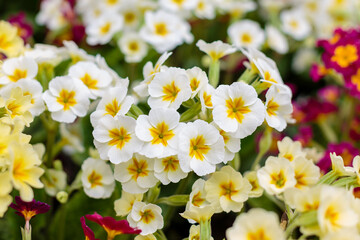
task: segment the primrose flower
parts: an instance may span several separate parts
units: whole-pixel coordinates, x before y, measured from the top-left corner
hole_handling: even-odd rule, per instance
[[[16,210],[16,214],[20,216],[25,217],[24,218],[26,222],[25,228],[28,229],[30,228],[29,222],[31,218],[39,214],[45,213],[49,211],[50,207],[48,204],[39,201],[35,201],[35,199],[31,200],[33,201],[27,202],[23,201],[19,196],[16,196],[15,199],[16,204],[12,203],[10,207]]]
[[[236,48],[219,40],[211,43],[206,43],[205,41],[201,40],[199,40],[196,44],[197,47],[202,51],[209,55],[213,61],[219,60],[221,58],[225,56],[233,53],[236,52]]]
[[[223,161],[224,157],[224,141],[219,132],[215,127],[202,120],[197,120],[194,122],[190,122],[185,125],[179,135],[179,155],[180,165],[183,171],[188,172],[192,169],[197,175],[202,176],[214,172],[217,164]]]
[[[151,159],[136,153],[135,153],[131,160],[126,161],[128,162],[123,162],[116,165],[114,171],[114,176],[116,180],[122,183],[123,190],[130,193],[135,194],[144,193],[150,188],[156,185],[158,181],[154,174],[154,159]]]
[[[297,157],[300,156],[306,157],[306,154],[302,149],[301,143],[298,141],[293,141],[288,137],[286,137],[280,141],[277,142],[277,144],[279,152],[278,156],[284,158],[285,158],[291,162],[292,161]]]
[[[209,81],[207,75],[204,71],[197,67],[192,67],[194,68],[188,69],[186,71],[190,82],[191,92],[192,90],[191,98],[194,98],[197,94],[200,91],[204,88],[205,88]]]
[[[278,29],[271,25],[266,25],[265,30],[267,37],[267,43],[271,49],[281,54],[283,54],[287,53],[289,49],[289,45],[286,38]]]
[[[98,199],[101,198],[109,198],[113,192],[115,187],[115,183],[112,171],[110,166],[104,161],[91,158],[87,158],[83,163],[81,167],[82,171],[82,175],[81,179],[83,187],[85,192],[89,197]]]
[[[332,170],[338,174],[338,176],[351,176],[355,175],[355,170],[353,167],[349,166],[344,166],[344,161],[342,157],[337,155],[335,154],[337,153],[330,153],[330,155],[332,166]]]
[[[115,238],[115,236],[123,234],[138,234],[142,231],[132,227],[131,228],[127,220],[121,220],[117,221],[113,218],[108,216],[109,217],[103,217],[97,213],[96,212],[93,214],[89,214],[85,216],[88,220],[92,221],[100,225],[107,233],[107,239],[111,240]]]
[[[226,231],[226,235],[228,240],[247,239],[256,239],[279,240],[285,240],[285,235],[282,229],[281,229],[277,215],[273,212],[269,212],[265,210],[258,208],[254,208],[249,211],[238,216],[233,224],[233,226]]]
[[[286,204],[288,204],[293,208],[300,212],[306,212],[318,209],[320,202],[321,188],[322,190],[323,185],[317,185],[309,188],[297,189],[299,188],[293,188],[287,189],[284,193],[284,197]]]
[[[38,70],[38,66],[36,62],[31,58],[22,56],[22,57],[15,58],[11,58],[7,59],[3,62],[2,69],[4,76],[0,77],[0,83],[5,85],[11,82],[16,82],[21,79],[27,78],[29,79],[33,79],[36,77]]]
[[[227,132],[235,133],[235,137],[244,138],[253,133],[257,127],[263,123],[265,115],[265,108],[262,102],[257,96],[255,89],[247,84],[242,82],[236,82],[230,85],[220,85],[216,90],[214,95],[212,95],[212,101],[214,106],[213,113],[214,122],[222,129]]]
[[[189,236],[188,239],[191,240],[195,240],[200,239],[200,225],[191,225],[189,232]],[[209,240],[215,240],[211,236]]]
[[[245,172],[244,177],[245,178],[248,180],[251,185],[251,190],[248,195],[249,195],[249,198],[253,198],[260,197],[263,193],[264,189],[259,185],[259,181],[257,176],[257,172],[255,171],[248,171],[250,172]]]
[[[138,139],[135,134],[135,130],[136,120],[130,117],[126,116],[118,116],[114,118],[110,115],[106,115],[100,119],[98,123],[94,128],[93,134],[94,138],[94,143],[100,154],[100,157],[104,160],[108,159],[115,164],[128,161],[132,157],[134,152],[141,150],[143,142]]]
[[[147,204],[143,202],[138,201],[133,204],[133,207],[130,213],[127,218],[128,222],[129,222],[130,226],[135,227],[141,229],[141,235],[146,235],[154,233],[157,229],[162,229],[164,225],[164,223],[162,215],[161,216],[162,211],[160,207],[156,205],[151,203]]]
[[[287,120],[291,114],[293,110],[291,100],[291,91],[283,90],[287,86],[277,87],[276,85],[272,85],[269,89],[266,94],[266,101],[265,106],[266,110],[265,119],[269,126],[274,128],[279,131],[283,131],[287,125]]]
[[[103,70],[98,67],[92,62],[85,62],[81,61],[76,63],[77,64],[71,66],[69,70],[69,76],[75,79],[82,81],[87,88],[88,88],[90,93],[89,96],[92,100],[103,95],[104,91],[108,88],[112,81],[112,79],[110,75],[107,71]]]
[[[0,161],[0,187],[1,191],[0,196],[0,217],[4,217],[3,216],[7,210],[12,201],[12,197],[10,196],[11,190],[12,192],[13,187],[11,183],[10,173],[6,170],[10,167],[7,165],[9,164],[4,161],[6,159],[4,159]]]
[[[124,25],[124,29],[125,31],[130,30],[136,30],[141,20],[142,14],[141,10],[139,7],[137,2],[127,2],[126,4],[122,4],[121,9],[120,7],[119,11],[123,18]]]
[[[67,51],[70,56],[71,59],[74,64],[81,61],[88,61],[92,62],[95,60],[94,56],[89,54],[84,50],[78,47],[76,43],[73,41],[68,41],[64,40],[63,43],[64,47]]]
[[[103,96],[97,106],[96,110],[90,115],[90,119],[93,127],[97,126],[100,119],[104,116],[109,115],[115,118],[120,115],[124,116],[129,110],[134,102],[133,97],[127,95],[127,86],[121,85],[123,86],[118,86],[109,88]]]
[[[10,23],[2,20],[0,22],[0,40],[1,38],[0,47],[0,53],[4,54],[8,57],[14,57],[18,56],[20,52],[24,50],[24,45],[23,41],[20,36],[17,35],[18,31],[16,27],[11,25]]]
[[[156,157],[160,158],[169,156],[177,153],[178,139],[178,135],[182,125],[179,124],[180,116],[176,110],[172,109],[159,108],[155,108],[150,110],[149,115],[140,115],[136,121],[136,125],[135,130],[136,136],[141,140],[145,142],[143,147],[140,151],[138,150],[139,153],[151,158]]]
[[[301,189],[316,184],[320,178],[320,170],[312,161],[307,159],[301,156],[296,158],[292,161],[292,167],[293,165],[295,175],[296,183],[295,187]]]
[[[161,7],[170,11],[175,12],[180,12],[192,10],[194,9],[197,3],[197,1],[191,0],[174,1],[172,0],[161,0],[159,1],[160,7]]]
[[[119,39],[118,43],[117,43],[120,49],[125,56],[125,61],[129,63],[138,62],[140,62],[146,55],[148,51],[148,47],[144,40],[141,39],[138,33],[133,32],[129,32],[125,34],[124,34],[122,38]]]
[[[45,174],[41,177],[41,181],[44,185],[45,192],[50,196],[55,197],[58,192],[63,191],[64,191],[67,185],[67,176],[65,172],[61,170],[51,169],[46,169]]]
[[[197,3],[197,5],[194,11],[195,16],[201,19],[214,19],[215,17],[215,6],[212,0],[198,0]]]
[[[280,194],[286,190],[286,189],[294,187],[296,184],[295,174],[290,162],[286,159],[269,156],[265,163],[265,166],[259,169],[257,173],[257,178],[258,176],[260,186],[265,189],[265,191],[272,195]]]
[[[177,155],[173,155],[171,156],[165,157],[163,158],[155,159],[154,170],[155,177],[160,180],[163,185],[167,185],[171,182],[176,183],[180,181],[181,179],[186,178],[188,174],[184,172],[181,168],[179,159]]]
[[[224,211],[228,213],[229,211],[240,212],[243,206],[243,203],[247,200],[252,187],[251,186],[247,179],[242,177],[241,173],[235,171],[232,167],[228,166],[224,166],[218,171],[213,173],[209,179],[205,183],[205,191],[207,192],[206,197],[207,201],[212,202],[217,209],[218,207],[218,212]]]
[[[202,112],[205,112],[206,109],[213,109],[212,96],[213,96],[215,92],[215,88],[212,85],[208,84],[202,88],[199,93],[199,97],[200,99]]]
[[[30,23],[29,24],[26,20],[26,16],[24,12],[20,12],[17,14],[12,16],[8,19],[9,23],[10,23],[17,28],[18,32],[18,35],[22,38],[24,42],[28,42],[29,38],[32,36],[33,32],[33,28]]]
[[[283,31],[292,37],[297,40],[302,40],[308,36],[310,34],[311,30],[311,26],[308,21],[307,21],[303,11],[295,9],[293,10],[286,10],[281,12],[280,17],[282,23],[282,27]]]
[[[50,112],[53,119],[60,122],[70,123],[75,121],[76,117],[81,117],[85,116],[89,107],[90,103],[88,96],[88,91],[84,84],[80,81],[73,78],[69,76],[63,76],[61,77],[57,77],[50,81],[49,85],[49,89],[44,92],[43,98]]]
[[[83,215],[80,219],[82,227],[84,232],[85,238],[85,240],[97,240],[99,239],[95,239],[95,236],[93,231],[86,225],[86,221],[84,216]]]
[[[138,201],[142,201],[143,197],[143,194],[132,194],[122,190],[121,197],[121,198],[115,201],[114,204],[114,208],[117,216],[125,216],[129,214],[131,212],[134,202]]]
[[[171,67],[162,72],[157,73],[154,78],[151,82],[148,87],[148,91],[150,95],[148,103],[151,108],[161,107],[170,108],[177,110],[184,101],[188,100],[191,96],[192,90],[191,92],[190,81],[184,69]]]
[[[121,30],[123,26],[123,18],[115,14],[108,14],[96,19],[92,20],[89,24],[86,29],[87,36],[88,36],[86,40],[89,45],[106,44],[110,42],[115,33]]]
[[[145,13],[145,26],[140,29],[140,35],[144,40],[150,44],[155,48],[157,52],[162,53],[171,50],[184,42],[190,43],[193,41],[193,37],[190,31],[190,25],[185,21],[176,15],[164,11],[164,10],[160,10],[156,12],[149,11]]]
[[[230,25],[228,29],[228,34],[233,44],[237,47],[247,47],[260,48],[262,44],[263,44],[265,40],[265,36],[264,31],[263,31],[258,23],[250,20],[241,20]]]

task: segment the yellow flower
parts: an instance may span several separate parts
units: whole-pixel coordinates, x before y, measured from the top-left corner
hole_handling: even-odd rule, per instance
[[[9,57],[16,57],[24,48],[24,44],[22,39],[17,35],[17,31],[18,31],[16,27],[5,21],[0,21],[0,52],[3,53]]]

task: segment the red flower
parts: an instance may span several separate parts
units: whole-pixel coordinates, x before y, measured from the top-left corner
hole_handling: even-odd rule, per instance
[[[85,238],[85,240],[97,240],[99,239],[95,239],[95,236],[92,230],[87,226],[85,221],[85,217],[81,217],[80,219],[82,227],[84,232]]]
[[[118,235],[123,234],[139,234],[142,230],[131,228],[127,220],[120,220],[118,221],[111,217],[103,217],[97,213],[95,212],[94,214],[90,215],[86,215],[86,218],[91,221],[95,222],[104,228],[108,235],[108,240],[113,238]]]

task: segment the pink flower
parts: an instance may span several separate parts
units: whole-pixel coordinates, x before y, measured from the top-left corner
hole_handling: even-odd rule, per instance
[[[337,86],[326,86],[318,91],[318,96],[321,101],[328,102],[335,104],[339,100],[341,93],[341,89]]]
[[[84,216],[89,220],[95,222],[104,228],[108,235],[108,240],[112,239],[116,236],[122,234],[138,234],[142,231],[141,230],[134,228],[130,227],[130,226],[127,220],[120,220],[118,221],[111,217],[103,217],[97,213],[96,212],[93,214]]]
[[[312,126],[300,126],[298,132],[299,133],[294,136],[294,141],[300,141],[302,145],[303,146],[307,146],[305,145],[309,144],[313,137],[313,131],[311,127]]]
[[[87,226],[85,221],[85,217],[81,217],[80,219],[82,227],[84,232],[85,238],[85,240],[97,240],[99,239],[95,239],[95,236],[93,231]]]

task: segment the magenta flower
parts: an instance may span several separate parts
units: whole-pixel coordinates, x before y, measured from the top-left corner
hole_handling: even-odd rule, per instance
[[[313,64],[311,67],[310,72],[310,76],[314,82],[317,82],[329,73],[329,70],[324,66],[320,64]]]
[[[337,86],[326,86],[318,91],[318,96],[321,101],[328,102],[335,104],[339,99],[341,94],[341,89]]]
[[[312,126],[300,126],[298,132],[294,137],[295,142],[296,141],[300,141],[302,145],[303,146],[304,146],[308,145],[313,137],[313,131],[311,127]]]
[[[354,157],[358,155],[359,155],[359,150],[352,145],[351,143],[347,142],[344,142],[336,144],[331,142],[328,146],[327,150],[326,150],[323,158],[317,164],[323,173],[325,173],[329,171],[331,167],[331,162],[330,153],[336,153],[336,155],[340,155],[343,159],[345,167],[346,166],[352,166],[352,162]]]
[[[26,16],[24,12],[20,12],[16,15],[12,16],[7,20],[14,26],[17,27],[18,31],[18,35],[25,41],[23,42],[28,42],[28,41],[31,37],[33,34],[33,28],[31,24],[26,21]]]
[[[97,240],[99,239],[95,239],[95,236],[93,231],[87,226],[85,221],[85,217],[81,217],[80,219],[82,227],[84,232],[85,238],[85,240]]]
[[[29,223],[30,219],[38,214],[46,213],[50,208],[51,207],[47,204],[39,201],[35,201],[34,199],[30,202],[26,202],[22,200],[19,196],[16,196],[15,199],[16,204],[12,203],[11,203],[10,207],[16,210],[16,214],[25,218],[25,222],[26,220],[25,229],[29,229],[30,225]]]
[[[130,226],[127,220],[118,220],[118,221],[111,217],[103,217],[97,213],[96,212],[93,214],[84,216],[89,220],[95,222],[104,228],[108,235],[108,240],[114,239],[115,236],[122,234],[138,234],[142,231],[141,230],[134,228],[130,227]]]

